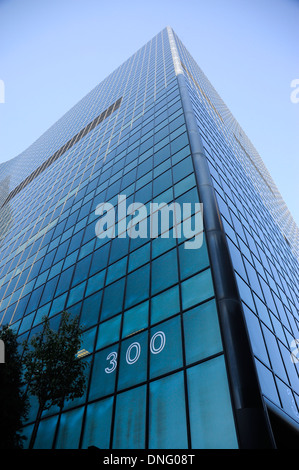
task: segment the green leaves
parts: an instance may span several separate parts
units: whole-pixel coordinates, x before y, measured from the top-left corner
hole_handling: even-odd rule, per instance
[[[40,405],[43,409],[47,409],[56,404],[62,408],[65,401],[74,399],[82,396],[85,389],[85,378],[84,371],[86,366],[85,362],[77,358],[77,353],[80,349],[81,343],[82,329],[79,325],[77,319],[72,319],[68,312],[63,312],[61,322],[58,331],[51,330],[48,317],[44,319],[44,330],[30,341],[30,344],[25,346],[24,364],[26,368],[25,379],[28,384],[28,392],[37,397]]]
[[[21,433],[24,421],[27,416],[29,404],[23,389],[24,385],[22,378],[22,364],[20,355],[18,349],[17,335],[6,325],[0,328],[0,339],[4,340],[5,348],[5,363],[0,363],[0,437],[0,449],[7,449],[22,448],[24,438]]]

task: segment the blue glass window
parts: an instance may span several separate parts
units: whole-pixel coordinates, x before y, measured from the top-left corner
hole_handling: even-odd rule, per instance
[[[152,294],[157,293],[165,289],[178,282],[177,256],[176,248],[159,257],[152,262]]]
[[[78,250],[75,251],[66,257],[63,265],[63,269],[66,269],[70,266],[75,263],[78,255]]]
[[[55,448],[60,449],[78,449],[81,430],[81,426],[83,415],[84,409],[83,407],[67,412],[62,414],[59,427],[56,444]]]
[[[242,300],[253,310],[255,310],[252,294],[252,293],[249,287],[242,279],[238,274],[236,274],[236,278],[240,294]]]
[[[174,166],[173,167],[173,175],[174,183],[176,183],[181,180],[194,171],[191,157],[188,157]]]
[[[152,257],[154,258],[176,246],[176,240],[174,236],[174,232],[173,228],[169,230],[169,237],[167,238],[162,238],[161,236],[158,238],[153,239],[152,244]],[[159,229],[160,231],[160,227],[159,225]]]
[[[288,382],[288,380],[283,362],[281,356],[278,345],[278,341],[272,332],[268,330],[268,328],[263,325],[262,324],[262,328],[265,339],[269,354],[272,367],[278,374],[279,372],[279,376],[285,380],[285,382]]]
[[[107,273],[106,284],[108,284],[118,279],[126,274],[127,257],[123,258],[117,262],[109,266],[108,270],[107,268]]]
[[[122,310],[124,290],[125,284],[125,280],[124,278],[112,284],[111,284],[105,288],[104,293],[102,309],[101,316],[101,320],[104,320],[118,313]]]
[[[125,238],[116,238],[112,240],[111,245],[112,243],[111,249],[111,253],[109,261],[109,263],[112,263],[120,259],[128,253],[129,242],[130,238],[128,236]],[[140,202],[142,201],[137,201]]]
[[[146,243],[145,245],[134,251],[130,254],[129,262],[129,266],[128,270],[131,271],[137,268],[146,263],[150,260],[150,243]]]
[[[182,371],[159,380],[153,381],[150,385],[149,418],[149,449],[184,449],[188,447],[187,436],[185,401],[184,379]]]
[[[192,174],[185,178],[174,186],[174,190],[175,198],[179,197],[181,195],[196,185],[196,182],[194,174],[192,172]]]
[[[89,394],[89,400],[93,400],[110,394],[114,392],[115,379],[116,375],[116,371],[118,360],[118,345],[114,345],[99,352],[95,354],[90,387]]]
[[[170,169],[164,173],[155,179],[154,178],[153,185],[153,195],[154,197],[167,189],[172,184],[171,171]]]
[[[153,324],[160,321],[165,319],[168,317],[180,312],[179,287],[175,286],[176,287],[171,288],[164,292],[156,296],[151,298],[151,323]]]
[[[183,318],[184,326],[186,361],[187,365],[222,351],[222,344],[218,320],[217,310],[215,300],[213,300],[192,309],[184,314]]]
[[[201,273],[190,278],[182,283],[181,287],[182,289],[182,299],[183,309],[186,309],[209,298],[214,296],[214,292],[213,287],[211,274],[209,268]]]
[[[85,292],[86,296],[87,296],[101,289],[104,285],[105,273],[106,271],[104,270],[89,278],[87,282],[86,293]]]
[[[58,420],[57,416],[49,418],[48,418],[41,420],[40,425],[39,423],[38,431],[34,445],[34,449],[51,449],[52,447],[53,442],[57,424],[57,420]],[[27,442],[29,445],[29,440]]]
[[[165,373],[176,369],[182,367],[183,364],[182,359],[182,345],[181,330],[180,317],[176,317],[157,326],[151,329],[150,334],[151,338],[150,345],[150,378],[154,378]]]
[[[205,237],[203,238],[203,244],[200,248],[196,249],[186,249],[184,244],[179,245],[179,259],[181,279],[185,279],[185,278],[190,276],[195,273],[204,269],[209,266],[209,260],[206,246]]]
[[[64,307],[67,296],[67,293],[64,294],[54,299],[54,301],[53,301],[49,315],[50,316],[54,315],[64,310]]]
[[[113,399],[112,397],[90,404],[87,408],[86,416],[85,421],[84,434],[82,446],[83,448],[87,448],[90,446],[95,446],[101,449],[108,449],[110,441],[110,431],[112,413]]]
[[[118,390],[140,383],[146,380],[147,374],[147,351],[148,347],[147,340],[147,332],[143,332],[143,333],[135,335],[125,340],[121,344],[121,355],[119,363],[119,371]]]
[[[120,449],[143,449],[145,446],[145,428],[146,406],[146,386],[140,386],[124,393],[119,394],[116,399],[116,405],[114,431],[113,442],[113,448]]]
[[[270,366],[267,352],[261,330],[260,323],[256,316],[250,311],[247,306],[243,304],[243,307],[246,320],[247,327],[251,342],[252,349],[254,354],[263,361],[266,365]]]
[[[269,398],[276,404],[281,407],[279,396],[278,396],[276,384],[273,375],[271,371],[266,367],[258,360],[255,361],[255,362],[262,390],[263,390],[263,394]]]
[[[125,337],[130,335],[147,327],[148,326],[148,322],[149,302],[147,301],[139,305],[128,310],[124,314],[122,336]]]
[[[125,307],[128,308],[148,298],[149,294],[149,264],[142,267],[131,273],[127,277],[127,283],[125,303]]]
[[[42,305],[44,304],[54,297],[54,293],[58,282],[58,276],[57,276],[46,283],[43,293],[42,297],[41,298],[40,305]]]
[[[82,338],[81,349],[83,349],[90,353],[92,353],[94,348],[95,339],[96,331],[96,327],[95,327],[86,331],[82,334]]]
[[[67,303],[67,307],[68,307],[80,301],[83,297],[86,284],[86,281],[83,282],[70,290],[68,299]]]
[[[74,268],[72,267],[70,267],[70,268],[63,272],[61,274],[56,290],[55,296],[57,296],[65,292],[69,289]]]
[[[41,287],[33,291],[30,297],[30,299],[27,305],[26,311],[26,315],[28,313],[30,313],[36,309],[39,303],[40,299],[43,289],[42,285]]]
[[[117,315],[117,316],[110,319],[100,324],[99,329],[97,342],[96,349],[102,348],[119,340],[121,321],[121,315]]]
[[[187,133],[184,133],[171,142],[171,153],[173,154],[177,152],[188,144],[188,140]]]
[[[231,406],[230,397],[223,355],[195,366],[187,369],[188,390],[190,415],[191,437],[192,447],[200,449],[219,449],[223,448],[230,449],[238,447],[234,422]]]
[[[38,309],[32,326],[36,326],[38,323],[42,321],[43,317],[48,315],[51,303],[50,301],[48,304],[46,304],[42,307]]]
[[[73,279],[72,284],[73,286],[79,283],[85,279],[87,278],[90,264],[91,260],[91,255],[90,255],[85,258],[78,262],[77,262]]]
[[[157,151],[155,151],[154,156],[154,165],[156,166],[170,157],[170,145],[168,144],[161,149]]]
[[[94,274],[99,271],[106,267],[109,253],[110,243],[106,243],[106,244],[98,249],[93,253],[93,257],[91,265],[90,274],[90,275]]]

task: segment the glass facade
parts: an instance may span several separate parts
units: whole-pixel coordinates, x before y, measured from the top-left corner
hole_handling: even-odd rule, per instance
[[[262,394],[266,400],[285,412],[284,418],[290,422],[298,432],[299,412],[299,389],[297,357],[293,357],[297,352],[296,346],[299,333],[298,312],[298,282],[299,278],[298,261],[298,229],[275,185],[250,141],[189,53],[176,36],[176,43],[181,66],[188,90],[207,161],[227,242],[241,301]]]
[[[52,328],[58,328],[63,309],[79,316],[84,329],[81,359],[87,362],[87,389],[83,397],[66,403],[62,411],[52,408],[43,414],[34,448],[84,448],[96,446],[102,449],[241,448],[235,405],[231,396],[232,382],[220,323],[213,265],[205,231],[200,249],[185,249],[185,237],[164,236],[162,223],[155,238],[138,236],[137,227],[143,226],[150,233],[151,218],[145,214],[134,224],[129,216],[124,219],[118,201],[118,195],[125,195],[127,204],[142,203],[147,209],[151,203],[191,203],[192,211],[187,218],[192,226],[196,218],[195,204],[201,202],[183,99],[178,80],[178,61],[188,89],[198,127],[198,135],[202,137],[233,265],[232,275],[237,283],[248,330],[262,394],[293,420],[299,422],[298,367],[291,359],[290,342],[298,336],[298,263],[293,251],[295,236],[288,242],[284,230],[271,209],[276,196],[242,140],[240,133],[224,112],[219,99],[189,54],[170,28],[165,28],[86,96],[20,156],[0,166],[1,203],[0,216],[0,321],[17,331],[20,342],[43,330],[43,316],[49,316]],[[97,208],[103,202],[117,207],[116,237],[96,237]],[[33,399],[30,414],[24,432],[30,438],[37,410]],[[129,222],[132,236],[120,236]],[[170,223],[170,235],[177,228],[174,215]]]

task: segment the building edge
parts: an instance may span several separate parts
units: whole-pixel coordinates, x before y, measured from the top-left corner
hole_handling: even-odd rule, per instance
[[[276,447],[266,406],[263,400],[249,340],[241,301],[236,281],[225,233],[222,225],[220,213],[207,161],[188,90],[183,71],[179,65],[178,54],[172,29],[167,27],[168,35],[186,123],[197,186],[200,200],[203,205],[204,225],[205,234],[210,260],[221,333],[227,370],[237,434],[240,449],[272,449]]]

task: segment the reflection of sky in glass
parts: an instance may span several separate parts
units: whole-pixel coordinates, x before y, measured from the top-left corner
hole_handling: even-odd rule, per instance
[[[297,149],[299,145],[298,139],[299,107],[290,101],[291,81],[299,76],[296,46],[299,40],[298,22],[299,4],[294,0],[257,0],[244,2],[215,0],[207,2],[188,1],[188,10],[183,2],[167,0],[147,3],[134,0],[125,3],[118,1],[112,5],[94,0],[72,2],[71,0],[46,2],[30,1],[31,5],[18,0],[14,2],[1,2],[0,9],[1,25],[0,32],[1,48],[0,57],[2,66],[0,79],[5,83],[5,104],[1,104],[0,111],[1,145],[0,150],[0,163],[18,155],[98,83],[109,74],[141,46],[167,25],[171,25],[204,71],[253,142],[264,160],[297,222],[299,218],[295,192],[298,167]]]

